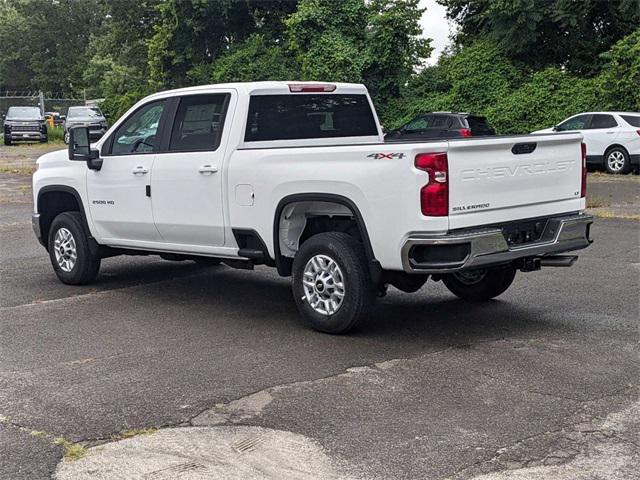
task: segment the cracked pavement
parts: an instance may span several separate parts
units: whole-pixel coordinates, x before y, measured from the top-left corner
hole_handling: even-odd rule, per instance
[[[639,331],[640,222],[599,218],[594,227],[595,245],[584,251],[574,267],[518,275],[513,287],[499,299],[479,306],[458,301],[438,283],[429,282],[419,293],[410,295],[393,290],[379,301],[368,322],[353,335],[337,337],[315,333],[299,325],[288,282],[267,269],[248,272],[221,267],[202,269],[189,262],[175,263],[152,257],[106,259],[97,284],[79,288],[60,285],[29,227],[30,201],[0,202],[0,479],[151,478],[297,478],[538,480],[543,479],[637,479],[640,434],[638,341]],[[64,461],[65,448],[77,442],[86,449],[81,459]],[[124,430],[158,428],[159,432],[114,441]]]

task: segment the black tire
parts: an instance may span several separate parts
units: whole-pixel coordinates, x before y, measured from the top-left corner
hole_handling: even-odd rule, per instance
[[[330,232],[314,235],[304,242],[294,258],[292,288],[295,301],[304,322],[312,328],[321,332],[333,334],[345,333],[353,329],[367,314],[375,298],[375,292],[368,268],[368,264],[363,245],[353,237],[347,234],[338,232]],[[308,300],[303,282],[305,269],[318,254],[337,263],[342,279],[343,287],[343,295],[339,307],[332,313],[320,313],[313,308]],[[322,288],[334,288],[330,281]],[[317,283],[313,288],[318,292]]]
[[[40,139],[40,143],[48,143],[48,137],[43,138],[45,139]]]
[[[216,266],[220,265],[221,261],[221,260],[217,258],[205,257],[197,257],[192,260],[198,265],[204,267],[209,267]]]
[[[443,277],[443,281],[446,287],[454,294],[462,299],[472,301],[485,301],[497,297],[506,291],[510,286],[515,278],[516,270],[511,266],[501,268],[482,270],[482,269],[456,274],[449,274]],[[472,277],[477,276],[477,279]]]
[[[89,244],[88,236],[83,226],[82,218],[79,212],[64,212],[55,217],[49,229],[48,242],[50,259],[55,272],[57,276],[63,283],[71,285],[78,285],[92,283],[96,278],[100,268],[101,259],[96,255],[92,254]],[[76,259],[69,271],[65,270],[56,257],[56,235],[62,229],[66,229],[71,235],[75,245]],[[70,268],[67,263],[66,268]]]
[[[606,171],[611,174],[628,174],[631,168],[630,158],[628,152],[622,147],[613,147],[608,149],[604,157],[604,167]]]
[[[4,138],[4,144],[7,146],[11,146],[12,144],[12,142],[10,136],[5,135]]]
[[[68,130],[65,130],[63,134],[63,140],[65,144],[68,144],[69,142],[69,138],[70,134],[69,134]]]

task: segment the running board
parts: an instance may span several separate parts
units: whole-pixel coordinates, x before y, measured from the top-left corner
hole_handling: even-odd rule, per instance
[[[579,257],[576,255],[555,255],[553,256],[546,256],[540,258],[540,267],[569,267],[573,265]]]

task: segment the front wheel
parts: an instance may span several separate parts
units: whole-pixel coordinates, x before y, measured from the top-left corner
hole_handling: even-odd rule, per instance
[[[65,131],[64,134],[63,139],[65,144],[69,144],[70,136],[69,131]]]
[[[506,291],[510,286],[515,278],[516,270],[511,266],[492,269],[479,269],[459,272],[447,275],[443,277],[443,281],[446,287],[455,295],[465,300],[476,301],[485,301],[498,296]]]
[[[295,301],[303,320],[314,329],[326,333],[337,334],[349,332],[366,316],[374,300],[375,294],[363,245],[352,236],[339,232],[330,232],[314,235],[302,244],[294,259],[292,288]]]
[[[90,251],[88,236],[83,226],[82,218],[79,212],[64,212],[55,217],[49,230],[48,243],[50,259],[55,272],[60,281],[66,284],[77,285],[91,283],[98,275],[101,259]]]
[[[625,174],[629,172],[631,168],[630,159],[626,150],[620,147],[614,147],[607,152],[605,158],[605,168],[608,173],[615,174]]]

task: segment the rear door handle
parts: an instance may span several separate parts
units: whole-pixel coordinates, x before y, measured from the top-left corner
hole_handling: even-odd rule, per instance
[[[134,175],[141,174],[146,174],[149,172],[148,168],[141,166],[136,166],[132,171],[132,172]]]
[[[204,174],[210,174],[218,172],[218,168],[214,166],[210,165],[206,164],[208,165],[203,165],[198,169],[199,173]]]

